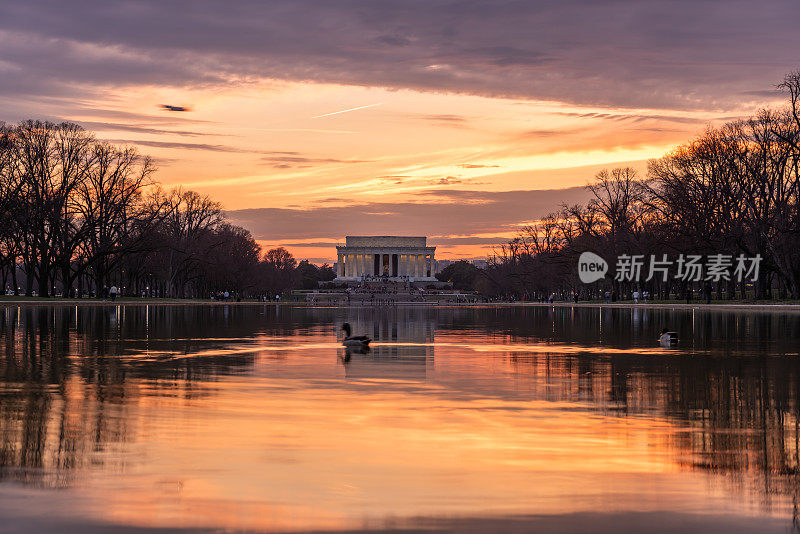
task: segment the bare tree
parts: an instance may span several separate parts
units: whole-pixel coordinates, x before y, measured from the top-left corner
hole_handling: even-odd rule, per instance
[[[88,270],[94,279],[97,287],[102,289],[108,281],[109,273],[117,267],[126,255],[139,251],[144,243],[151,228],[164,217],[161,205],[144,202],[144,190],[152,185],[151,176],[155,169],[149,158],[141,157],[134,148],[128,147],[119,148],[106,143],[95,143],[91,148],[86,176],[77,189],[76,202],[82,221],[80,245],[80,260],[73,271],[65,264],[64,273],[65,284],[70,287],[74,277]]]
[[[299,281],[299,275],[296,269],[297,263],[294,257],[284,248],[279,247],[269,250],[265,255],[263,264],[263,279],[265,287],[271,297],[272,294],[280,294],[296,285]]]
[[[207,197],[194,192],[175,189],[165,197],[166,215],[160,227],[166,244],[164,263],[165,267],[166,295],[185,297],[186,284],[198,276],[203,265],[208,262],[208,252],[221,243],[212,233],[224,218],[221,205]]]

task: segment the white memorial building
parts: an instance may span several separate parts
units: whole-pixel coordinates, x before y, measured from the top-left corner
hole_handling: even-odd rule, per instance
[[[426,237],[376,236],[347,236],[344,246],[337,246],[337,281],[351,281],[375,279],[379,278],[400,281],[436,281],[434,274],[434,257],[435,247],[427,246]]]

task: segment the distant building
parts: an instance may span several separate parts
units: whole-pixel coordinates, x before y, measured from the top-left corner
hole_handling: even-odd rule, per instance
[[[436,281],[434,269],[436,264],[434,257],[435,247],[427,246],[426,237],[382,236],[347,236],[344,246],[337,246],[336,281],[351,281],[375,278],[416,281]]]
[[[481,269],[485,269],[488,267],[488,263],[486,259],[476,259],[472,261],[472,263],[476,268]]]

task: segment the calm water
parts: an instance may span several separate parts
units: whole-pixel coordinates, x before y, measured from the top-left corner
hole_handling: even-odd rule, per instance
[[[679,532],[794,532],[800,496],[800,314],[744,313],[578,308],[318,308],[259,306],[0,307],[0,526],[1,532],[144,530],[152,529],[305,531],[436,530],[459,532]],[[345,354],[336,333],[344,320],[376,340],[369,354]],[[659,349],[654,341],[663,325],[680,332],[680,349]]]

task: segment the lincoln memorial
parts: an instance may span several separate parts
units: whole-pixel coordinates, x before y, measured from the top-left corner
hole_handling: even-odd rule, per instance
[[[337,246],[338,259],[337,264],[337,281],[351,281],[375,278],[416,281],[436,281],[433,272],[435,247],[427,246],[425,237],[373,236],[346,236],[345,246]]]

